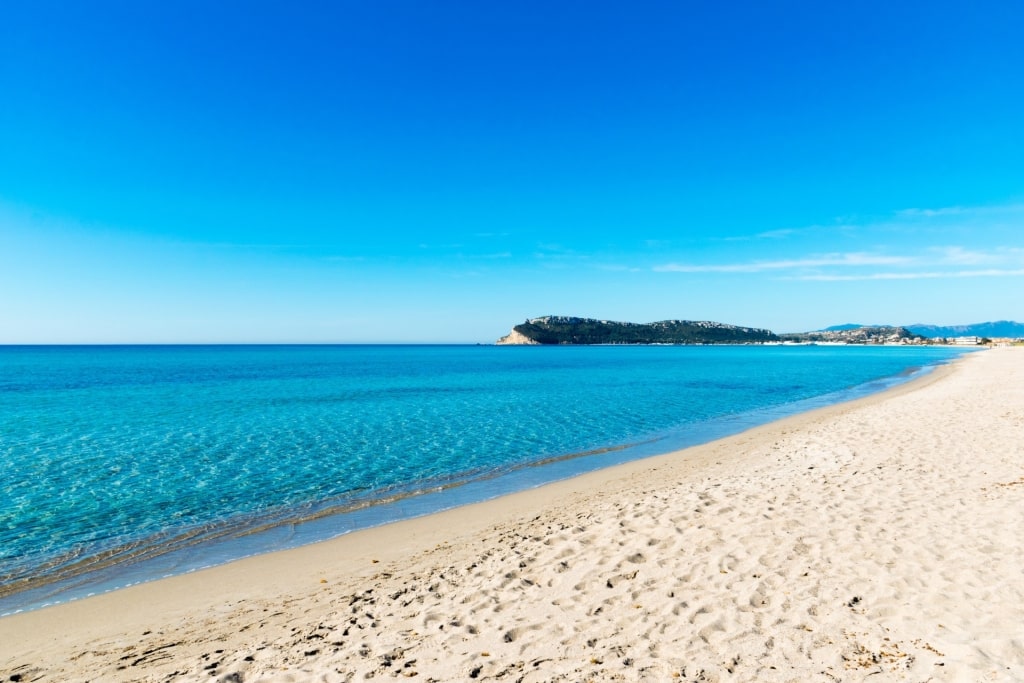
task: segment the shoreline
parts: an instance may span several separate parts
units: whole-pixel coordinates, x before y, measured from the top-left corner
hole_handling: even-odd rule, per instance
[[[468,477],[449,480],[422,488],[398,489],[365,499],[353,499],[341,504],[329,500],[295,511],[296,516],[284,511],[257,517],[237,527],[226,526],[189,530],[167,538],[165,549],[142,544],[140,557],[126,556],[127,549],[111,548],[110,557],[81,558],[81,569],[71,565],[54,576],[22,581],[23,587],[0,589],[0,618],[104,594],[153,581],[212,568],[232,562],[326,541],[351,533],[497,498],[598,470],[698,446],[799,414],[885,392],[954,361],[959,356],[940,360],[842,390],[786,404],[716,418],[661,433],[651,433],[645,440],[550,457]]]
[[[967,355],[886,391],[792,416],[682,451],[645,458],[482,502],[64,604],[0,618],[0,673],[26,680],[349,680],[349,674],[417,672],[425,680],[491,679],[553,680],[697,678],[728,680],[829,680],[824,674],[900,681],[908,671],[942,680],[1018,680],[1024,673],[1018,625],[1024,621],[1019,533],[1024,460],[1016,440],[1024,423],[1024,396],[1017,388],[1024,356],[1017,348]]]

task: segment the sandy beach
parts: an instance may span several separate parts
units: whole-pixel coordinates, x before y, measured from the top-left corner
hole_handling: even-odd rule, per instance
[[[908,385],[857,401],[800,415],[706,445],[629,464],[483,503],[45,609],[0,619],[0,681],[344,681],[406,677],[424,681],[1024,681],[1024,348],[999,348],[966,357]]]

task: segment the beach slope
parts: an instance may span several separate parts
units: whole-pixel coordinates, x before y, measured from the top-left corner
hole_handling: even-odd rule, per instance
[[[0,681],[341,681],[406,677],[424,681],[504,680],[515,681],[1021,681],[1024,672],[1024,349],[1002,348],[968,356],[917,381],[876,396],[783,420],[697,448],[629,464],[484,503],[67,604],[0,619]]]

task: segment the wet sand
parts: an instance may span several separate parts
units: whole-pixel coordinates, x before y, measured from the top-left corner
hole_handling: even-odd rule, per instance
[[[710,444],[609,469],[490,501],[54,607],[0,619],[0,681],[342,681],[397,677],[421,680],[602,681],[1024,681],[1024,430],[1024,349],[1002,348],[968,356],[917,381],[875,396],[778,421]]]

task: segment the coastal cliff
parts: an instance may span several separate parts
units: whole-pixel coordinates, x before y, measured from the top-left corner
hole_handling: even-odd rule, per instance
[[[496,345],[538,345],[542,342],[539,342],[526,336],[515,328],[513,328],[508,335],[502,337],[496,341]]]
[[[497,341],[498,345],[574,345],[615,344],[725,344],[773,342],[780,339],[769,330],[737,326],[707,321],[670,320],[644,324],[562,316],[547,316],[528,320],[512,329],[510,333]]]

